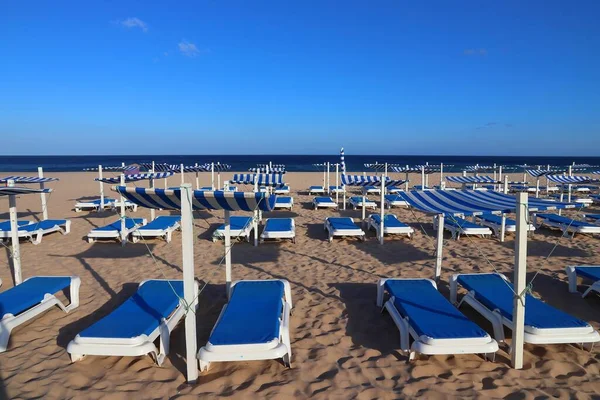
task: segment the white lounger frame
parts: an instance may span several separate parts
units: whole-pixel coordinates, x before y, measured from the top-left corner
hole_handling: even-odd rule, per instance
[[[251,222],[245,225],[243,229],[233,229],[230,227],[230,238],[241,239],[239,238],[245,239],[248,243],[250,240],[250,236],[254,228],[254,224]],[[225,236],[225,231],[218,228],[214,232],[212,236],[212,242],[216,242],[220,240],[224,240]]]
[[[322,187],[319,189],[312,188],[312,190],[309,186],[309,192],[308,190],[309,195],[316,194],[324,194],[326,192],[325,188]],[[316,186],[318,185],[313,185]]]
[[[385,225],[385,219],[384,221],[384,235],[389,234],[407,235],[411,239],[414,232],[413,228],[409,226],[403,227],[389,227]],[[369,230],[373,228],[376,232],[378,238],[380,234],[379,231],[381,225],[375,221],[370,215],[368,219],[368,226]]]
[[[169,352],[170,346],[170,335],[178,323],[185,315],[185,309],[180,302],[173,313],[167,318],[162,320],[160,325],[148,336],[143,334],[134,338],[126,339],[94,338],[82,338],[78,335],[67,345],[67,352],[70,353],[72,362],[80,361],[88,355],[111,356],[143,356],[149,354],[159,367],[161,366]],[[198,297],[198,282],[194,281],[194,298]],[[159,349],[155,346],[154,341],[160,337]],[[148,280],[141,282],[138,288],[145,284]],[[196,309],[199,303],[196,302]]]
[[[477,228],[469,227],[464,227],[462,228],[446,223],[444,225],[444,229],[450,231],[452,235],[452,239],[459,240],[461,235],[476,235],[482,237],[492,236],[492,231],[487,227],[475,227]],[[434,221],[433,223],[436,230],[438,229],[438,223],[437,216],[434,216]],[[449,220],[450,216],[446,219]]]
[[[338,208],[338,204],[332,199],[332,202],[326,202],[328,203],[321,202],[317,202],[314,198],[313,200],[313,204],[314,210],[317,210],[319,208],[331,208],[336,209]]]
[[[34,222],[28,225],[18,226],[18,237],[28,239],[32,244],[36,245],[41,243],[42,239],[45,234],[53,233],[58,231],[63,235],[70,234],[71,220],[65,220],[64,228],[60,225],[56,225],[50,228],[46,229],[38,229],[34,231],[26,231],[22,229],[26,227],[38,223]],[[10,239],[11,231],[0,231],[0,240]]]
[[[292,210],[294,202],[294,201],[293,197],[288,197],[291,199],[290,203],[279,203],[275,202],[274,207],[274,209],[287,209]]]
[[[99,239],[113,239],[119,241],[121,240],[121,233],[117,230],[106,231],[104,230],[100,231],[100,230],[93,229],[88,233],[87,238],[88,243],[93,243]],[[138,229],[138,228],[147,224],[147,220],[143,217],[141,226],[137,224],[130,229],[126,229],[124,237],[127,238],[133,232]]]
[[[295,241],[295,222],[292,217],[292,227],[290,231],[274,231],[270,232],[265,230],[264,229],[260,237],[260,243],[263,243],[267,239],[291,239],[293,244]],[[269,220],[268,218],[265,222],[265,227]]]
[[[279,195],[289,194],[290,192],[290,186],[287,184],[283,184],[288,188],[282,188],[284,187],[279,188],[275,188],[273,192],[274,194]]]
[[[583,268],[591,266],[567,266],[566,271],[568,278],[569,292],[574,293],[578,293],[577,287],[578,277],[575,269],[576,267]],[[582,298],[586,297],[590,292],[595,291],[600,295],[600,280],[593,282],[585,291],[582,295]],[[580,277],[584,280],[589,280],[588,278]]]
[[[347,199],[347,203],[351,205],[354,210],[358,208],[362,208],[362,203],[363,203],[362,199],[358,202],[357,202],[351,197]],[[366,197],[364,203],[365,204],[365,208],[370,208],[374,210],[376,209],[377,205],[374,201],[370,200]]]
[[[425,336],[419,336],[411,326],[409,317],[403,317],[394,305],[395,297],[391,296],[384,306],[383,302],[385,293],[385,283],[389,280],[396,280],[400,281],[405,280],[423,280],[419,278],[383,278],[378,281],[377,288],[377,306],[381,307],[381,313],[385,308],[389,313],[400,332],[400,345],[401,351],[409,356],[409,361],[415,359],[417,353],[428,355],[445,354],[483,354],[486,360],[491,353],[492,359],[498,349],[498,343],[488,335],[482,338],[440,339],[436,339]],[[431,283],[433,287],[437,290],[436,283],[430,279],[425,279]],[[412,336],[414,340],[412,346],[409,345],[409,336]]]
[[[593,235],[596,234],[600,234],[600,226],[596,226],[586,221],[582,221],[576,220],[579,222],[584,222],[589,224],[592,226],[579,227],[563,223],[553,221],[540,217],[536,214],[534,214],[533,222],[536,229],[546,226],[559,229],[563,232],[563,236],[568,237],[571,231],[571,240],[575,235],[576,233]]]
[[[397,200],[391,201],[386,198],[384,198],[384,207],[390,209],[397,206],[400,207],[409,207],[409,203],[404,200],[401,200],[400,198]]]
[[[234,361],[266,360],[283,358],[283,363],[291,369],[291,360],[292,354],[289,329],[289,318],[293,307],[289,282],[282,279],[273,279],[267,281],[281,281],[284,285],[283,311],[280,321],[279,337],[267,343],[236,345],[213,345],[209,342],[199,350],[197,355],[200,371],[205,371],[209,369],[211,362]],[[240,282],[264,282],[258,280],[232,281],[231,290],[233,290],[236,284]],[[213,328],[217,326],[227,306],[227,303],[222,309],[218,319]]]
[[[34,318],[56,305],[66,313],[68,313],[79,306],[79,292],[81,281],[79,277],[75,276],[70,276],[71,282],[69,289],[69,296],[70,304],[67,306],[52,294],[48,293],[45,295],[42,301],[33,307],[17,315],[7,314],[0,320],[0,352],[6,351],[12,329]],[[45,276],[38,276],[41,277],[47,277]],[[56,276],[47,276],[54,277]]]
[[[172,239],[172,233],[180,228],[180,222],[176,222],[176,223],[169,227],[165,229],[143,229],[143,226],[133,231],[131,235],[133,243],[137,243],[139,240],[159,237],[164,239],[167,243],[170,243]]]
[[[483,226],[490,228],[493,232],[494,236],[501,238],[501,224],[497,224],[493,222],[485,220],[481,218],[477,217],[477,223]],[[511,225],[505,224],[505,233],[512,233],[516,232],[516,225]],[[528,227],[528,232],[535,232],[535,226],[530,223]]]
[[[365,232],[361,228],[357,227],[354,229],[336,229],[330,224],[328,219],[326,219],[324,224],[324,228],[328,233],[328,242],[332,242],[334,237],[352,236],[359,237],[360,240],[365,241]]]
[[[582,344],[593,343],[600,341],[600,334],[594,330],[592,326],[577,328],[536,328],[531,326],[525,325],[524,330],[524,342],[534,344],[561,344],[578,343]],[[506,318],[498,311],[489,309],[475,298],[475,294],[470,291],[463,296],[460,302],[457,302],[457,298],[458,284],[457,280],[460,275],[478,275],[476,274],[455,274],[451,277],[450,284],[450,299],[459,309],[463,302],[469,304],[472,308],[478,312],[492,324],[494,333],[494,337],[498,342],[506,344],[503,325],[512,330],[514,326],[512,321]],[[507,278],[501,274],[497,274],[506,281],[509,282]]]
[[[75,205],[74,210],[78,213],[86,210],[95,211],[99,211],[100,205],[96,203],[89,201],[78,201]],[[116,200],[112,199],[114,200],[107,202],[105,201],[103,205],[105,210],[106,209],[113,209]]]

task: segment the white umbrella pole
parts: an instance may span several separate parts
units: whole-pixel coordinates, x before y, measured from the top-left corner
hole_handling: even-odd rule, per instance
[[[425,179],[425,170],[424,166],[421,166],[421,184],[422,190],[425,190],[426,186]]]
[[[102,211],[104,208],[104,197],[103,184],[102,180],[103,178],[102,165],[99,165],[98,169],[98,173],[100,189],[100,205],[98,211]]]
[[[569,204],[571,202],[572,186],[571,184],[568,184],[568,200]],[[569,166],[569,171],[568,169],[569,177],[573,176],[572,175],[572,166]]]
[[[380,225],[380,235],[379,240],[380,244],[384,244],[384,215],[385,217],[384,207],[385,185],[385,181],[387,177],[387,163],[385,163],[383,176],[381,177],[380,196],[380,220],[381,218]]]
[[[220,175],[220,171],[217,171],[217,189],[221,188],[221,182]]]
[[[327,176],[327,186],[326,184],[327,193],[330,194],[330,164],[328,161],[326,166]]]
[[[444,173],[443,168],[443,163],[440,163],[440,189],[444,190],[445,188],[444,176],[443,173]]]
[[[409,191],[409,167],[410,166],[406,165],[406,169],[405,184],[405,191]]]
[[[156,210],[153,208],[151,208],[150,211],[151,220],[154,220],[156,215]],[[154,189],[155,185],[154,184],[154,179],[152,178],[150,179],[149,180],[149,188]],[[153,174],[155,173],[155,164],[153,160],[152,163],[152,168],[150,172]]]
[[[323,175],[323,189],[325,189],[327,185],[326,184],[326,168],[324,163],[323,168],[324,166]]]
[[[211,163],[211,186],[212,190],[215,190],[214,173],[214,163]]]
[[[517,296],[514,297],[513,304],[513,324],[514,322],[511,359],[513,368],[520,370],[523,366],[524,325],[525,309],[525,297],[524,292],[526,288],[527,237],[528,227],[527,219],[528,213],[528,194],[521,192],[517,194],[515,253],[514,280],[514,286]]]
[[[185,182],[184,173],[184,164],[182,164],[184,163],[180,164],[181,177],[181,184],[182,186]]]
[[[47,220],[48,218],[48,213],[46,200],[46,196],[45,192],[40,194],[41,199],[41,203],[42,209],[43,220]],[[38,174],[39,178],[43,178],[44,177],[43,173],[43,169],[42,167],[38,167]],[[40,184],[40,189],[42,190],[46,187],[42,181]]]
[[[191,383],[195,382],[198,377],[198,370],[196,356],[197,344],[196,316],[195,312],[197,300],[197,294],[195,290],[194,257],[194,253],[192,201],[192,188],[191,184],[181,184],[181,217],[183,276],[184,288],[184,299],[189,308],[186,310],[185,319],[186,354],[187,364],[187,381]]]
[[[339,169],[339,165],[340,164],[336,163],[336,185],[335,190],[336,198],[336,202],[339,206],[339,185],[339,174],[338,176]]]
[[[505,241],[506,223],[506,215],[504,214],[502,214],[501,224],[500,241],[503,242]]]
[[[125,218],[125,199],[121,193],[120,198],[120,220],[121,230],[120,234],[121,238],[121,245],[125,247],[126,241],[126,234],[125,229],[126,231]],[[120,178],[120,182],[121,186],[125,186],[125,176],[122,172]]]
[[[502,165],[500,165],[499,170],[498,181],[502,182],[501,181],[503,180],[503,169]]]
[[[506,175],[504,176],[503,193],[506,194],[508,193],[508,175]]]
[[[16,195],[9,195],[9,214],[11,230],[12,258],[13,262],[14,280],[16,285],[20,284],[22,281],[21,263],[20,252],[20,246],[18,234],[17,214],[16,205]]]
[[[540,181],[539,177],[540,176],[536,177],[536,193],[535,197],[538,198],[539,198],[539,182],[540,184],[539,179]]]
[[[439,214],[438,217],[437,232],[436,253],[435,276],[435,280],[437,281],[440,279],[441,273],[443,253],[443,244],[444,222],[444,214]]]
[[[230,226],[230,210],[224,210],[225,227],[224,232],[225,236],[224,240],[226,269],[225,273],[226,275],[226,291],[227,297],[229,300],[232,277],[231,256],[231,249]]]
[[[199,173],[196,169],[195,174],[196,191],[200,189],[199,182]],[[195,167],[198,167],[198,163],[195,163]]]

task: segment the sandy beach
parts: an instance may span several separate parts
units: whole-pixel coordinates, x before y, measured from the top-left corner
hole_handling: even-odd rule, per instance
[[[91,229],[117,220],[116,212],[76,213],[73,209],[76,199],[99,196],[94,173],[45,173],[61,180],[49,185],[54,190],[48,197],[49,217],[71,219],[71,234],[63,236],[58,233],[46,236],[38,246],[23,241],[21,246],[23,278],[38,275],[76,275],[81,278],[80,307],[67,314],[55,308],[14,330],[7,351],[0,354],[0,397],[15,399],[43,398],[48,399],[128,399],[217,397],[252,398],[382,399],[423,397],[428,398],[592,398],[600,396],[600,354],[597,347],[590,352],[573,345],[525,345],[525,366],[521,371],[510,369],[510,356],[503,347],[490,362],[479,355],[423,356],[411,362],[399,350],[399,332],[389,316],[375,305],[377,279],[384,277],[433,277],[435,236],[430,216],[403,208],[393,208],[393,213],[416,230],[413,239],[388,237],[382,247],[370,231],[365,242],[354,239],[336,239],[329,244],[322,225],[326,216],[341,215],[360,220],[361,210],[313,210],[307,186],[322,184],[322,173],[289,173],[284,176],[291,188],[295,203],[292,211],[277,211],[263,215],[295,217],[297,238],[295,244],[288,241],[253,246],[244,242],[235,244],[232,251],[233,279],[287,278],[291,285],[294,308],[291,320],[292,369],[285,368],[280,360],[214,363],[193,386],[185,382],[185,352],[183,323],[171,335],[171,352],[162,367],[156,366],[150,357],[111,357],[91,356],[72,364],[65,347],[79,332],[115,309],[135,292],[138,282],[153,278],[182,279],[181,233],[176,232],[171,243],[157,240],[120,247],[116,242],[89,244],[84,238]],[[584,299],[568,291],[565,267],[569,265],[600,265],[598,238],[578,234],[573,240],[561,238],[558,230],[539,229],[528,241],[528,280],[539,270],[532,292],[548,303],[579,318],[600,329],[600,296],[592,295]],[[223,244],[210,241],[213,230],[223,222],[223,212],[195,212],[195,273],[203,288],[197,313],[198,347],[204,345],[226,299],[224,285]],[[456,272],[494,272],[494,268],[512,278],[514,238],[511,234],[503,244],[496,239],[464,237],[455,242],[447,232],[440,290],[447,297],[449,277]],[[42,219],[39,195],[18,197],[19,219]],[[1,292],[13,286],[7,247],[0,252]],[[466,305],[460,310],[491,334],[491,325]],[[8,200],[0,197],[0,220],[8,219]],[[150,219],[150,210],[141,208],[130,216]],[[209,175],[201,174],[201,185],[209,184]],[[169,185],[178,185],[180,177],[169,178]],[[194,175],[186,174],[186,181],[194,185]],[[430,177],[430,185],[437,184],[437,174]],[[581,210],[563,213],[581,217]],[[107,196],[116,197],[105,185]],[[522,173],[510,177],[521,181]],[[412,184],[421,178],[411,175]],[[586,209],[598,212],[598,205]],[[136,182],[146,188],[147,181]]]

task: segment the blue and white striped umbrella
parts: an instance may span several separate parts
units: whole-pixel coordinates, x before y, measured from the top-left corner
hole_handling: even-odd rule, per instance
[[[450,182],[465,184],[490,183],[497,183],[492,177],[486,176],[449,176],[445,178]]]
[[[175,164],[159,163],[155,163],[154,166],[154,171],[157,172],[165,172],[172,171],[179,167],[179,166]],[[147,170],[147,171],[151,171],[153,167],[152,163],[139,163],[140,167]]]
[[[196,190],[192,192],[192,208],[195,210],[207,210],[250,211],[258,210],[267,211],[273,211],[276,199],[275,195],[268,196],[264,193],[220,191],[202,191]],[[181,188],[167,189],[155,189],[117,186],[112,189],[122,195],[128,200],[138,205],[146,208],[176,210],[181,210]]]
[[[268,166],[270,168],[279,168],[284,169],[286,168],[285,164],[266,164],[262,163],[264,164],[257,164],[257,167],[262,168],[264,168]]]
[[[386,164],[384,163],[365,163],[364,166],[365,168],[374,170],[379,171],[384,171],[386,166]],[[398,168],[396,167],[400,167],[400,164],[387,163],[387,166],[388,170],[391,171],[393,167]]]
[[[209,172],[210,170],[210,165],[208,169],[206,168],[206,164],[202,165],[193,165],[185,166],[184,164],[183,169],[184,173],[199,172]],[[172,169],[172,171],[180,173],[181,171],[181,165],[179,165]]]
[[[286,172],[285,168],[277,167],[255,167],[247,169],[249,172],[260,173],[280,173],[284,174]]]
[[[15,183],[26,184],[44,183],[48,182],[57,181],[60,179],[56,178],[44,177],[42,178],[38,177],[16,176],[8,176],[10,177],[0,178],[0,183],[5,183],[9,181],[10,180],[14,181]]]
[[[51,189],[37,189],[22,187],[0,187],[0,196],[19,195],[25,194],[42,193],[49,193],[53,190]]]
[[[227,164],[223,164],[218,162],[216,163],[207,163],[203,164],[203,166],[207,171],[211,171],[213,170],[217,172],[229,171],[231,169],[231,165]]]
[[[558,183],[565,184],[578,184],[583,183],[600,182],[600,180],[592,178],[585,176],[581,176],[573,175],[575,176],[561,175],[548,175],[548,180]]]
[[[351,175],[341,174],[341,180],[343,185],[352,186],[381,186],[381,177],[376,176]],[[387,178],[385,181],[385,186],[388,187],[395,186],[399,186],[405,183],[405,180],[394,180]]]
[[[421,191],[399,192],[398,195],[413,207],[421,211],[429,213],[450,215],[457,216],[463,215],[467,216],[474,215],[479,215],[485,213],[504,213],[515,212],[516,208],[516,197],[493,191],[459,190],[447,191],[435,190],[433,191]],[[574,208],[579,206],[573,203],[562,203],[537,199],[529,199],[528,207],[530,212],[548,210],[567,208]]]
[[[557,171],[556,170],[552,170],[548,171],[549,170],[533,169],[527,169],[526,172],[533,177],[540,177],[549,175],[554,174],[556,174]]]
[[[345,157],[344,153],[344,149],[342,147],[340,151],[340,155],[341,173],[344,174],[345,174],[346,170]]]
[[[253,185],[256,178],[258,186],[279,186],[284,184],[283,178],[283,174],[234,174],[233,179],[229,181],[229,183],[238,184],[242,184]]]
[[[138,166],[134,165],[129,165],[125,166],[104,166],[102,167],[103,171],[120,171],[125,172],[134,170],[139,168]],[[92,167],[88,168],[84,168],[83,170],[86,171],[98,171],[100,167]]]
[[[403,173],[407,172],[411,173],[419,173],[423,172],[426,174],[432,174],[440,171],[440,167],[433,166],[429,165],[417,165],[413,166],[394,166],[390,167],[391,172]]]
[[[156,179],[167,178],[175,174],[173,171],[168,171],[166,172],[144,173],[138,174],[124,175],[125,182],[132,182],[142,180]],[[96,181],[100,181],[104,183],[115,184],[120,183],[120,177],[108,177],[103,179],[95,178]]]

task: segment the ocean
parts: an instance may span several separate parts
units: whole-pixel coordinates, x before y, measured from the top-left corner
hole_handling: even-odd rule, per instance
[[[0,156],[0,172],[37,172],[37,167],[42,166],[47,172],[74,171],[81,171],[85,168],[96,167],[100,164],[107,166],[148,162],[191,165],[215,162],[230,164],[233,171],[245,171],[262,163],[285,164],[287,171],[323,171],[312,164],[327,162],[338,163],[340,159],[338,155],[147,155],[143,156],[135,155],[106,156],[95,155],[91,156]],[[461,171],[466,165],[494,165],[514,166],[526,164],[531,165],[541,165],[564,166],[574,164],[589,164],[596,167],[591,169],[597,170],[600,163],[600,157],[557,157],[523,156],[516,157],[504,156],[450,156],[428,155],[419,156],[411,155],[384,156],[370,155],[345,155],[347,171],[352,172],[358,172],[365,171],[364,163],[387,163],[404,165],[437,164],[444,163],[446,172]]]

